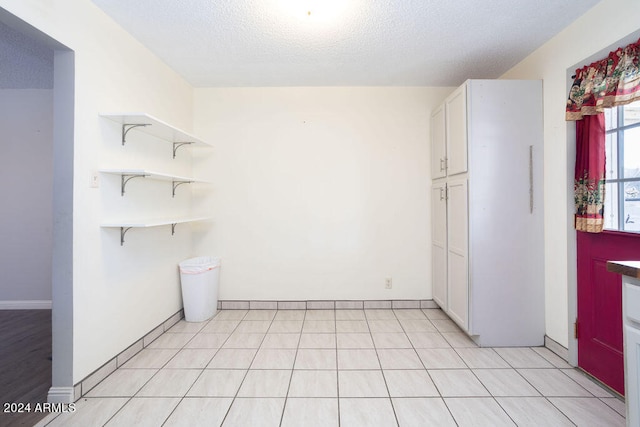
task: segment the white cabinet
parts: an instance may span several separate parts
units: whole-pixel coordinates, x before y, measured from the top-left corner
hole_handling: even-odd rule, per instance
[[[624,335],[625,380],[625,396],[627,411],[627,426],[636,426],[640,425],[640,280],[632,277],[623,276],[623,313]]]
[[[446,186],[443,181],[433,185],[431,191],[431,197],[432,215],[431,220],[432,242],[431,246],[433,263],[432,267],[433,299],[439,306],[444,307],[448,305],[446,261],[447,257],[447,239],[446,226],[447,222],[446,195]]]
[[[431,117],[431,177],[435,179],[466,172],[467,168],[467,137],[466,120],[467,116],[466,105],[466,84],[457,89],[446,99],[444,103],[433,110]]]
[[[447,154],[446,149],[446,128],[445,105],[443,104],[437,108],[432,112],[430,130],[431,128],[431,175],[433,179],[440,178],[446,176],[446,169],[445,167]]]
[[[467,168],[467,84],[460,87],[451,94],[445,101],[446,113],[446,127],[447,155],[445,163],[448,176],[466,172]]]
[[[607,271],[622,275],[622,310],[624,351],[624,373],[626,416],[626,425],[635,427],[640,425],[640,261],[607,261]]]
[[[625,395],[627,407],[627,412],[626,417],[628,426],[636,426],[640,425],[640,404],[639,389],[640,379],[639,375],[640,371],[640,325],[632,326],[624,325],[625,345],[625,364],[626,370],[625,391]]]
[[[466,331],[469,327],[469,317],[468,256],[468,229],[467,225],[468,219],[468,201],[467,182],[466,178],[450,179],[447,185],[447,221],[448,227],[446,231],[447,237],[447,288],[449,292],[449,300],[448,315]]]
[[[434,178],[432,190],[432,283],[434,299],[449,316],[481,346],[529,346],[542,345],[544,341],[544,287],[542,193],[542,85],[539,81],[492,80],[470,80],[454,91],[432,115],[432,174]],[[440,133],[443,110],[445,127],[444,138]],[[442,188],[445,195],[443,203],[438,197]],[[443,172],[439,168],[440,162],[444,167]],[[441,220],[444,211],[446,221]]]

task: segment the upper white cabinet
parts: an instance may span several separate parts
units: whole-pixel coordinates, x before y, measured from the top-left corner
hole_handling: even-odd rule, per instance
[[[447,98],[445,102],[446,112],[446,127],[447,157],[445,163],[448,176],[466,172],[467,166],[467,85],[462,85]]]
[[[457,89],[438,107],[432,112],[431,121],[431,164],[432,178],[435,179],[467,172],[467,123],[466,94],[467,88],[466,84]]]
[[[543,161],[542,81],[492,80],[469,80],[453,92],[431,115],[432,161],[432,284],[434,301],[466,332],[481,346],[529,346],[542,345],[544,340],[544,284],[542,194]],[[442,135],[443,118],[445,131]]]
[[[431,171],[433,179],[441,178],[446,176],[446,171],[445,164],[447,155],[446,150],[446,125],[445,106],[444,104],[433,110],[431,117]]]

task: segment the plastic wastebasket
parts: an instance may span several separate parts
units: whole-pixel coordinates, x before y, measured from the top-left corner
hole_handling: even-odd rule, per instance
[[[207,256],[188,259],[179,263],[180,276],[185,319],[187,322],[201,322],[209,319],[216,314],[218,294],[220,262],[220,258],[208,257]]]

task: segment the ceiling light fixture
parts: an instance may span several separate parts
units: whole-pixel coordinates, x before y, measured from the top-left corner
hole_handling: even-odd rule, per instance
[[[342,0],[279,0],[279,4],[282,15],[287,16],[295,20],[301,20],[308,25],[310,21],[324,26],[334,24],[340,22],[347,14],[352,7],[348,1]]]

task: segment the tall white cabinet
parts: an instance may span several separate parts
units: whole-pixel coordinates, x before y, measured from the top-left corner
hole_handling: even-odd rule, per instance
[[[451,318],[481,346],[529,346],[542,345],[544,341],[543,183],[543,143],[542,82],[514,80],[469,80],[451,94],[444,103],[433,111],[431,119],[432,211],[432,277],[433,299]]]

